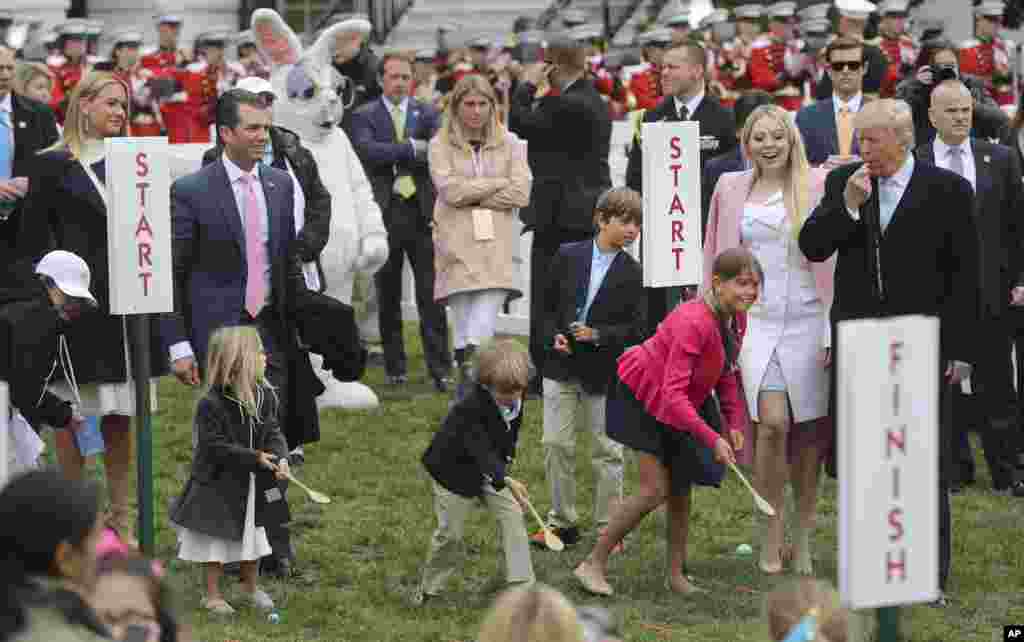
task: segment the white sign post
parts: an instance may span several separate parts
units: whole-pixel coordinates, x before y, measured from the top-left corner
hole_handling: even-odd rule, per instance
[[[154,551],[152,437],[150,392],[151,362],[149,315],[173,311],[169,149],[166,138],[114,138],[106,140],[106,164],[111,313],[127,315],[136,418],[139,521],[139,541],[143,552],[152,555]]]
[[[107,205],[108,209],[108,243],[110,274],[110,306],[112,314],[137,314],[170,312],[173,308],[169,164],[167,138],[107,138],[106,145]]]
[[[939,331],[939,320],[918,315],[879,320],[844,321],[838,328],[838,477],[840,486],[839,542],[840,550],[839,571],[840,591],[844,604],[853,608],[875,608],[936,600],[938,593]]]
[[[693,121],[646,123],[642,126],[643,176],[643,230],[641,238],[642,249],[643,283],[645,287],[671,287],[699,285],[703,277],[700,177],[700,157],[699,124]]]

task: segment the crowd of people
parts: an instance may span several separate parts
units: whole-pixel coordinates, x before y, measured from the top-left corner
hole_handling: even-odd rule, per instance
[[[160,574],[135,555],[131,420],[136,408],[125,318],[110,311],[105,138],[166,134],[172,143],[209,143],[203,166],[171,185],[174,309],[151,324],[154,373],[207,389],[194,414],[192,473],[169,515],[178,530],[179,558],[206,567],[205,610],[226,615],[235,611],[219,590],[223,573],[238,571],[248,603],[273,610],[259,575],[292,576],[298,555],[290,539],[286,478],[320,436],[316,399],[325,389],[310,360],[316,353],[339,380],[360,377],[362,348],[351,336],[352,308],[326,294],[320,255],[331,252],[330,221],[350,202],[325,188],[335,167],[317,163],[310,139],[277,124],[275,103],[328,96],[316,127],[339,128],[360,161],[355,170],[382,214],[387,259],[373,277],[387,386],[409,385],[408,360],[402,336],[402,270],[409,259],[428,377],[453,403],[421,461],[431,476],[437,521],[415,599],[420,604],[438,596],[460,563],[467,511],[481,504],[499,521],[508,584],[535,584],[530,548],[555,535],[568,547],[581,541],[585,520],[576,508],[575,434],[592,435],[594,548],[574,572],[588,593],[612,596],[608,565],[646,515],[664,504],[668,510],[667,590],[684,595],[704,591],[686,564],[693,486],[720,486],[727,465],[752,464],[757,489],[779,511],[758,523],[758,571],[812,576],[820,470],[835,476],[836,324],[853,319],[925,313],[942,321],[939,607],[945,605],[952,561],[949,495],[975,482],[968,430],[979,430],[995,493],[1023,497],[1019,403],[1012,359],[1024,297],[1024,228],[1021,224],[1024,108],[1010,120],[1002,108],[1015,95],[997,33],[1002,0],[979,0],[974,9],[977,40],[959,47],[938,37],[918,45],[905,32],[906,0],[883,1],[879,42],[864,39],[867,18],[877,8],[866,0],[756,5],[714,11],[693,31],[685,14],[641,35],[643,60],[632,67],[601,53],[602,33],[567,13],[563,29],[540,37],[527,29],[512,47],[475,39],[459,50],[372,54],[367,19],[348,15],[329,25],[332,68],[293,67],[283,88],[266,79],[293,58],[292,43],[260,26],[241,38],[221,29],[201,34],[190,52],[179,46],[180,16],[158,17],[159,49],[143,55],[140,32],[118,32],[108,61],[95,60],[89,22],[63,24],[51,60],[30,63],[0,44],[0,378],[10,384],[14,424],[54,428],[60,475],[34,472],[13,479],[0,495],[0,515],[51,492],[76,505],[37,542],[28,530],[0,530],[12,567],[5,594],[11,633],[59,618],[94,635],[124,638],[127,624],[105,616],[100,570],[147,584],[146,639],[166,639]],[[643,122],[699,123],[704,282],[693,288],[644,288],[641,263],[629,252],[643,226]],[[527,485],[511,476],[527,399],[541,400],[545,475],[551,502],[544,529],[528,534],[522,516],[530,501]],[[532,235],[529,348],[495,337],[499,312],[524,290],[516,272],[517,218]],[[808,602],[829,597],[807,582],[802,593],[779,600],[778,639],[807,626]],[[634,119],[625,186],[613,186],[609,161],[613,119]],[[82,481],[87,434],[101,443],[110,511]],[[537,604],[557,598],[523,586],[496,607],[545,613]],[[625,449],[634,450],[640,467],[636,495],[623,497]],[[128,552],[96,562],[100,536],[119,541]],[[785,484],[793,486],[794,515],[783,514]],[[498,641],[507,613],[484,627]]]

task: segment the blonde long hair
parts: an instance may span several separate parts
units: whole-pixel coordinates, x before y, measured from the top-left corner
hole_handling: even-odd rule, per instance
[[[209,388],[226,390],[250,417],[258,420],[267,394],[273,390],[259,370],[259,358],[264,349],[258,330],[251,326],[228,326],[220,328],[214,332],[209,341],[206,374]]]
[[[747,119],[741,132],[741,142],[748,159],[752,158],[749,147],[753,129],[757,122],[765,117],[772,118],[785,129],[790,148],[787,170],[787,179],[783,194],[787,217],[791,222],[793,236],[797,237],[810,212],[811,202],[810,188],[811,184],[810,169],[801,135],[795,124],[786,111],[775,105],[761,105],[754,110]],[[752,161],[755,184],[761,177],[761,171],[756,161]]]
[[[571,603],[558,591],[538,583],[529,586],[513,588],[500,595],[482,625],[478,639],[482,642],[585,642],[583,628]]]
[[[130,97],[131,93],[125,82],[110,72],[90,71],[77,83],[68,100],[65,118],[63,137],[49,149],[67,149],[76,158],[80,158],[86,142],[90,138],[87,115],[81,109],[82,99],[93,100],[103,89],[112,84],[120,85],[125,91],[126,98]],[[119,136],[126,136],[130,119],[130,99],[129,104]]]
[[[459,108],[467,96],[471,94],[479,94],[486,98],[491,106],[490,118],[484,127],[484,146],[491,146],[499,144],[505,140],[505,127],[500,123],[499,114],[499,105],[497,96],[490,82],[483,76],[471,73],[464,76],[460,79],[451,93],[445,107],[440,135],[443,142],[468,151],[471,148],[459,118],[458,113]]]

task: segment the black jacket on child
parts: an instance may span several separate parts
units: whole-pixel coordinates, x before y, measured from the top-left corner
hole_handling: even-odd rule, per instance
[[[171,509],[170,518],[175,524],[208,536],[237,541],[242,540],[249,487],[249,473],[256,473],[256,526],[265,526],[289,521],[287,503],[283,500],[272,472],[260,466],[257,451],[263,451],[287,458],[288,448],[278,419],[278,402],[273,394],[267,394],[259,420],[253,423],[253,448],[249,447],[249,422],[240,405],[229,397],[223,389],[213,388],[199,401],[194,422],[195,440],[191,475],[180,498]]]
[[[10,401],[38,433],[45,424],[60,429],[65,428],[72,416],[72,405],[47,390],[47,381],[52,371],[52,379],[59,382],[63,377],[60,368],[53,370],[58,354],[58,340],[66,327],[50,300],[46,289],[27,263],[18,265],[25,270],[15,270],[13,266],[0,279],[0,381],[8,381]]]
[[[490,392],[477,383],[468,395],[452,407],[422,458],[423,464],[434,479],[452,493],[467,497],[482,497],[483,485],[488,481],[499,491],[505,487],[505,468],[513,460],[523,413],[511,422],[506,422]]]

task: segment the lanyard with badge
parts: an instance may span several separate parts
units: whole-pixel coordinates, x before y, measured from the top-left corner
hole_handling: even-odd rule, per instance
[[[493,216],[493,211],[486,208],[474,208],[472,212],[474,236],[474,240],[479,241],[487,241],[494,240],[495,236]],[[474,170],[474,178],[482,178],[483,172],[482,145],[480,149],[475,148],[471,149],[472,159]]]

